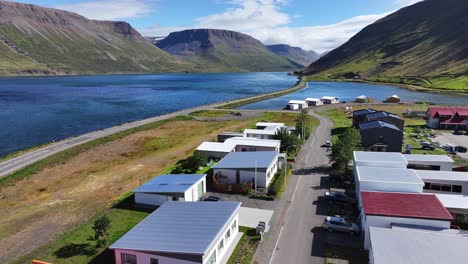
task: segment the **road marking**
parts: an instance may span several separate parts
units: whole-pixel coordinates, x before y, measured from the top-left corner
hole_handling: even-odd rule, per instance
[[[275,244],[275,247],[274,247],[272,255],[270,259],[269,264],[271,264],[272,261],[276,252],[279,241],[279,239],[281,236],[284,226],[283,227],[282,225],[279,233],[278,238]]]

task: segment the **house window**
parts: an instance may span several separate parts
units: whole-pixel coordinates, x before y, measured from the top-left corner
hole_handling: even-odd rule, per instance
[[[441,187],[441,191],[447,192],[451,192],[451,185],[442,185]]]
[[[224,239],[221,239],[220,243],[218,245],[218,252],[219,254],[224,247]]]
[[[422,188],[425,189],[430,190],[430,188],[431,184],[429,183],[425,183],[424,187]]]
[[[172,197],[172,201],[179,201],[179,198],[177,197]]]
[[[441,189],[441,185],[439,184],[433,184],[435,183],[431,184],[431,190],[440,191]]]
[[[150,264],[159,264],[159,260],[158,259],[150,258]]]
[[[206,263],[207,264],[212,264],[216,263],[216,250],[214,250],[214,251],[208,259]]]
[[[459,193],[463,192],[462,191],[462,186],[458,185],[453,185],[452,188],[452,192]]]
[[[121,263],[124,264],[137,264],[137,260],[136,255],[125,253],[121,253]]]
[[[232,223],[231,228],[233,232],[236,228],[237,226],[236,220]]]
[[[226,240],[228,240],[229,239],[231,234],[230,233],[230,229],[228,229],[225,235]]]

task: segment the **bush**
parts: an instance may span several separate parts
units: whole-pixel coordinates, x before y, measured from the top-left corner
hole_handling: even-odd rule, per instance
[[[206,154],[205,153],[195,152],[195,153],[182,163],[182,168],[191,172],[195,172],[197,171],[199,167],[204,166],[208,163],[208,158]]]

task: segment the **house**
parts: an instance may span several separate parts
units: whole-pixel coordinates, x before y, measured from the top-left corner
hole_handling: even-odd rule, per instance
[[[219,134],[218,133],[217,140],[219,142],[223,142],[227,139],[233,137],[244,137],[244,133],[238,132],[223,132]]]
[[[229,154],[215,165],[212,167],[214,176],[219,183],[236,184],[249,183],[253,182],[258,187],[267,188],[270,182],[279,169],[278,159],[279,153],[275,151],[260,151],[258,152],[234,152]]]
[[[361,136],[361,145],[365,148],[372,151],[401,152],[403,141],[403,131],[394,125],[386,122],[380,121],[371,121],[367,122],[359,123],[359,127]]]
[[[448,171],[452,171],[453,164],[454,162],[451,158],[446,155],[437,155],[415,154],[402,154],[405,159],[407,160],[408,164],[408,168],[420,170],[433,170]]]
[[[454,219],[454,224],[461,226],[464,230],[468,229],[468,195],[458,194],[453,194],[437,193],[435,194],[447,210],[450,212]]]
[[[468,236],[464,233],[453,230],[441,230],[409,228],[389,228],[369,227],[370,238],[369,261],[370,264],[394,264],[398,263],[403,264],[430,264],[453,263],[465,263],[468,258]]]
[[[285,125],[284,123],[270,122],[257,122],[256,125],[256,129],[265,129],[275,127],[284,127]]]
[[[357,151],[353,151],[353,160],[354,166],[365,166],[387,168],[407,168],[409,162],[405,158],[401,153],[383,152],[373,152]]]
[[[135,200],[135,204],[150,206],[160,206],[168,201],[197,201],[206,193],[206,174],[170,174],[168,175],[162,175],[155,177],[149,181],[134,190]]]
[[[245,136],[246,137],[250,137],[262,139],[273,139],[274,136],[278,130],[284,127],[284,123],[272,123],[258,122],[256,128],[257,129],[245,129],[243,132]]]
[[[316,106],[323,105],[323,101],[321,99],[317,98],[306,98],[305,101],[307,102],[308,106]]]
[[[279,152],[281,143],[281,141],[279,140],[262,139],[251,137],[233,137],[226,139],[223,143],[217,142],[204,142],[197,147],[196,151],[206,154],[210,158],[215,159],[219,159],[224,158],[228,154],[232,152],[270,151]]]
[[[290,100],[288,103],[288,108],[291,110],[296,110],[301,109],[308,108],[308,103],[306,101],[302,100]]]
[[[167,202],[147,217],[112,245],[109,248],[114,251],[116,264],[163,264],[167,263],[176,264],[192,264],[196,263],[205,264],[220,263],[231,255],[230,250],[237,244],[240,234],[238,230],[238,216],[241,203],[237,202]]]
[[[391,103],[398,103],[402,100],[396,95],[391,95],[393,96],[387,97],[386,102]]]
[[[369,108],[364,108],[366,109],[362,109],[356,110],[352,112],[353,114],[353,127],[358,128],[360,123],[366,121],[366,120],[365,116],[370,113],[376,112],[376,110]]]
[[[391,192],[422,193],[423,191],[424,183],[414,170],[403,168],[387,168],[383,169],[379,167],[357,166],[353,168],[353,172],[355,180],[355,184],[356,194],[360,194],[361,191],[372,191]],[[359,202],[361,200],[359,196],[358,198]]]
[[[421,179],[425,183],[424,190],[427,192],[436,193],[459,194],[468,195],[468,172],[444,171],[417,170],[415,171],[416,173]]]
[[[235,145],[230,143],[222,142],[210,142],[206,141],[208,142],[203,142],[197,147],[195,151],[200,153],[204,153],[208,158],[213,159],[220,159],[224,157],[228,154],[235,151]]]
[[[427,123],[426,123],[429,128],[442,129],[468,129],[468,107],[430,107],[428,110],[426,115]]]
[[[339,99],[338,97],[328,96],[324,96],[320,99],[322,100],[324,104],[335,104],[339,103]]]
[[[372,97],[364,96],[366,95],[361,95],[355,98],[355,102],[360,103],[373,103],[375,101]]]
[[[449,229],[453,218],[437,197],[433,194],[398,193],[392,192],[370,192],[362,191],[361,194],[362,203],[360,207],[360,216],[364,240],[364,249],[368,250],[370,247],[369,227],[374,227],[391,228],[394,224],[420,226],[444,229]]]
[[[362,122],[377,121],[382,121],[387,123],[392,124],[399,128],[402,131],[404,131],[404,119],[401,118],[397,115],[389,112],[383,111],[374,111],[376,112],[369,113],[364,116],[364,121]]]

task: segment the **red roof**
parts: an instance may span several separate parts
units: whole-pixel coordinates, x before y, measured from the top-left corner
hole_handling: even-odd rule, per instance
[[[411,218],[429,219],[440,220],[453,220],[453,218],[437,197],[433,194],[422,194],[400,193],[378,192],[361,192],[364,211],[367,215],[389,216]]]
[[[430,117],[434,118],[437,113],[440,115],[444,115],[452,116],[458,113],[459,115],[466,116],[468,115],[468,107],[430,107],[429,110]]]

